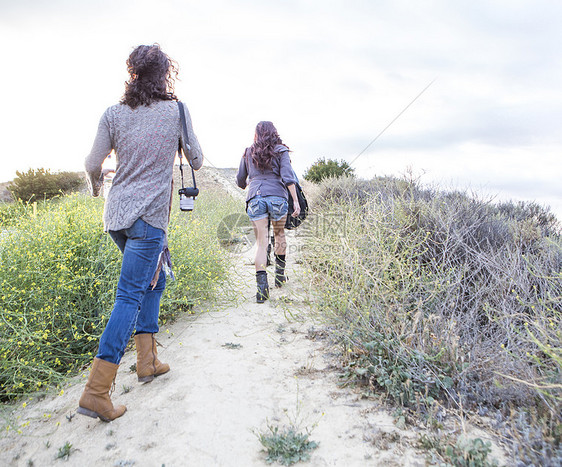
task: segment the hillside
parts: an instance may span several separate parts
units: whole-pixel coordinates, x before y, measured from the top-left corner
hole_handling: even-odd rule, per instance
[[[8,202],[12,201],[12,197],[11,194],[7,188],[10,184],[12,182],[2,182],[4,183],[0,183],[0,202]]]
[[[319,443],[319,447],[311,452],[310,466],[345,465],[424,466],[426,454],[418,440],[427,431],[424,426],[408,426],[385,401],[381,394],[365,392],[360,388],[342,386],[340,351],[328,337],[324,323],[309,302],[310,273],[300,267],[300,239],[297,233],[289,236],[292,254],[288,259],[288,274],[291,280],[281,289],[272,289],[272,299],[261,305],[255,303],[253,249],[234,256],[228,297],[218,303],[208,301],[197,307],[194,314],[184,315],[173,324],[161,328],[159,356],[172,370],[149,384],[140,385],[130,368],[137,361],[134,350],[127,351],[120,366],[112,399],[115,404],[125,404],[128,409],[124,416],[108,424],[76,414],[77,403],[88,373],[86,368],[63,387],[43,397],[22,400],[15,406],[4,408],[4,420],[14,428],[3,432],[0,444],[3,466],[52,465],[58,455],[66,453],[69,465],[146,466],[162,465],[223,466],[263,466],[266,458],[258,439],[257,433],[268,433],[268,427],[293,425],[303,433],[310,429],[310,439]],[[196,174],[200,189],[216,192],[217,202],[224,196],[244,193],[232,184],[234,169],[204,168]],[[467,422],[462,427],[451,422],[444,430],[453,433],[465,432],[472,437],[489,438],[484,431]],[[494,445],[493,457],[503,459],[501,450]]]

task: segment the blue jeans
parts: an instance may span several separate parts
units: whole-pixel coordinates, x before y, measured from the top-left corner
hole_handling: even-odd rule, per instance
[[[136,326],[136,333],[158,333],[158,320],[160,300],[165,287],[165,275],[162,270],[155,288],[149,286],[156,270],[159,256],[163,246],[165,234],[163,230],[155,228],[139,218],[130,228],[117,231],[108,231],[111,237],[123,254],[123,258],[120,277],[118,283],[115,303],[108,322],[100,340],[98,353],[96,357],[119,365],[127,344]]]
[[[274,221],[278,221],[288,214],[288,200],[282,197],[272,195],[264,196],[258,195],[248,201],[247,208],[247,212],[251,221],[255,221],[269,217]]]

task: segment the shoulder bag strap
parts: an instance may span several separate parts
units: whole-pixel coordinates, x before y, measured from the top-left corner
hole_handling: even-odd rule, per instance
[[[188,136],[186,119],[183,104],[178,100],[177,102],[179,110],[181,124],[183,129],[183,133],[186,139],[185,143],[189,148],[189,141],[187,140]],[[178,142],[178,153],[180,160],[180,171],[182,184],[182,188],[184,188],[183,165],[183,160],[182,155],[183,151],[181,141],[181,133],[180,135],[180,139]],[[196,188],[196,183],[194,171],[193,167],[188,159],[188,162],[191,168],[193,181],[193,187]]]

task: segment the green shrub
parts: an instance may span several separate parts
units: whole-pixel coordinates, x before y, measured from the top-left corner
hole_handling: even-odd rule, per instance
[[[28,203],[24,203],[20,201],[5,203],[7,202],[0,202],[0,229],[5,228],[20,221],[22,217],[27,215],[29,211],[32,212],[32,207]]]
[[[114,286],[119,273],[120,261],[118,250],[112,247],[110,238],[102,232],[102,201],[81,196],[71,196],[59,202],[51,202],[36,216],[23,218],[21,222],[6,232],[0,240],[0,257],[2,265],[0,272],[0,398],[4,399],[40,388],[61,380],[62,376],[71,373],[91,359],[96,348],[98,338],[111,310]]]
[[[319,219],[337,211],[340,221],[338,228],[320,228],[306,239],[305,262],[314,273],[319,306],[332,321],[332,326],[345,351],[348,374],[383,390],[398,403],[426,414],[436,399],[467,408],[486,407],[499,410],[507,417],[511,406],[536,411],[536,422],[545,426],[543,441],[559,447],[560,435],[556,435],[562,404],[562,246],[559,223],[547,210],[533,204],[497,205],[459,193],[420,188],[415,182],[389,178],[368,181],[344,179],[324,181],[315,203]],[[534,462],[545,463],[544,459],[532,458]]]
[[[74,373],[91,360],[97,348],[99,338],[112,309],[121,260],[121,253],[102,229],[103,200],[76,194],[46,203],[36,216],[24,216],[0,235],[0,381],[0,400],[6,400],[59,382],[66,376]],[[219,219],[241,206],[233,202],[216,203],[213,195],[200,195],[194,214],[174,213],[169,230],[169,242],[177,281],[169,281],[163,300],[161,319],[165,322],[206,299],[216,296],[217,289],[225,279],[229,259],[219,247],[215,232]]]
[[[329,178],[335,178],[345,176],[353,176],[354,169],[350,167],[348,163],[343,160],[339,161],[331,159],[319,158],[312,166],[308,168],[304,175],[304,179],[313,182],[318,183],[323,180]]]
[[[0,202],[0,231],[6,229],[16,226],[27,219],[44,211],[49,209],[52,201],[25,202],[21,200],[17,200],[12,202]]]
[[[66,194],[77,191],[86,186],[85,175],[81,172],[74,172],[62,171],[64,172],[55,173],[56,180],[59,190]]]
[[[8,188],[16,200],[20,200],[26,202],[41,200],[47,200],[59,195],[72,192],[83,186],[85,182],[83,177],[80,173],[70,172],[51,173],[49,169],[41,168],[37,169],[30,169],[26,172],[16,171],[16,177]]]

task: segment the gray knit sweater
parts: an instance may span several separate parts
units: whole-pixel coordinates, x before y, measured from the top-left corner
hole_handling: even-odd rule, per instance
[[[102,184],[101,165],[113,149],[116,155],[116,173],[105,204],[104,217],[105,231],[127,229],[140,217],[151,226],[167,231],[174,159],[178,146],[180,131],[179,110],[176,101],[158,101],[148,106],[142,106],[132,110],[128,105],[120,104],[109,107],[101,118],[93,147],[85,162],[86,171],[93,196],[98,196]],[[202,159],[201,149],[193,130],[189,112],[184,103],[191,151]]]

